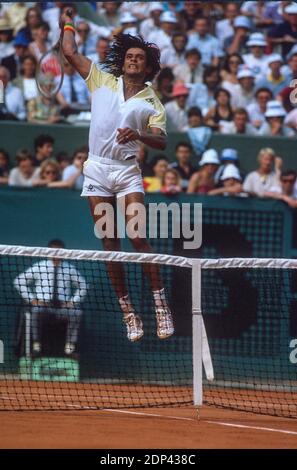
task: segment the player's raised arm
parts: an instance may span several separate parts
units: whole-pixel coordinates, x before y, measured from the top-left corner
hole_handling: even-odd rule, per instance
[[[72,17],[66,13],[62,13],[60,20],[60,25],[62,30],[63,29],[62,48],[63,53],[68,62],[74,67],[77,72],[81,75],[83,79],[87,78],[89,74],[92,62],[82,54],[78,53],[77,45],[75,39],[75,28],[73,22]]]

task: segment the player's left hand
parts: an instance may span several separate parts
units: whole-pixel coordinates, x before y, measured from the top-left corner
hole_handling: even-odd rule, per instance
[[[124,144],[132,141],[139,140],[139,136],[140,137],[138,132],[133,130],[130,128],[119,128],[117,129],[118,133],[116,138],[118,144]]]

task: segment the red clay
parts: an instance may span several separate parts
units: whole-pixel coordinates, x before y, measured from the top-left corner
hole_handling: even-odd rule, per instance
[[[191,408],[126,410],[122,413],[115,411],[97,411],[1,412],[0,448],[98,448],[103,449],[126,448],[155,448],[159,449],[194,448],[297,448],[297,424],[296,420],[272,417],[217,409],[204,406],[200,412],[200,421],[196,416],[197,411]],[[285,433],[253,429],[258,427],[295,432],[295,436]],[[222,426],[217,422],[248,426],[244,429]],[[160,416],[149,416],[154,413]],[[184,418],[179,420],[171,417]],[[128,412],[144,414],[130,414]]]

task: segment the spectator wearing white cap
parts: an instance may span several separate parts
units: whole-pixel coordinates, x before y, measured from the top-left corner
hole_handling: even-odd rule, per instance
[[[219,195],[228,196],[232,196],[239,195],[243,192],[242,183],[242,179],[240,173],[238,169],[235,165],[231,163],[224,168],[220,177],[220,182],[223,186],[210,190],[207,195],[217,196]]]
[[[258,133],[257,129],[253,125],[249,123],[249,117],[247,111],[243,108],[239,108],[234,111],[233,118],[231,122],[221,120],[219,124],[220,133],[225,134],[230,134],[251,135],[257,135]]]
[[[219,64],[219,60],[225,55],[217,38],[209,33],[209,23],[207,18],[201,17],[196,19],[195,24],[194,30],[195,32],[189,35],[189,40],[187,45],[187,49],[191,49],[195,48],[199,50],[201,54],[201,58],[203,66],[210,65],[216,66]]]
[[[137,23],[138,21],[136,17],[131,13],[127,11],[127,12],[122,13],[120,17],[120,32],[123,33],[127,34],[134,35],[134,36],[138,34],[138,28]],[[117,28],[116,30],[116,34],[119,32]]]
[[[161,26],[157,30],[150,33],[147,40],[150,42],[154,43],[159,47],[161,54],[164,48],[171,47],[171,40],[178,23],[176,16],[173,12],[168,11],[161,13],[160,20]]]
[[[265,77],[257,81],[256,88],[269,88],[275,97],[286,87],[288,86],[290,81],[288,77],[284,75],[281,71],[282,63],[283,65],[283,60],[280,54],[271,54],[267,60],[267,65],[269,66],[269,70]]]
[[[231,93],[231,104],[233,108],[245,108],[250,104],[255,102],[254,91],[255,93],[255,78],[253,73],[247,66],[243,66],[239,68],[237,75],[238,85],[234,85],[230,91]]]
[[[187,192],[190,193],[206,194],[210,191],[215,188],[215,174],[220,164],[218,153],[213,149],[209,149],[204,152],[200,161],[199,162],[200,169],[192,175],[189,184]]]
[[[172,43],[171,47],[164,48],[161,54],[160,61],[162,67],[168,67],[173,68],[186,63],[186,46],[188,38],[186,34],[182,32],[175,32],[172,37],[171,43]]]
[[[286,20],[276,26],[271,28],[268,33],[269,41],[273,46],[277,45],[281,45],[282,49],[282,55],[285,56],[288,54],[292,47],[297,41],[297,3],[293,2],[284,8],[284,11]]]
[[[177,81],[178,80],[182,81],[189,87],[194,84],[202,82],[203,74],[204,69],[201,63],[201,55],[198,49],[191,49],[186,51],[185,58],[186,58],[186,62],[175,67],[173,71]]]
[[[284,121],[287,113],[284,108],[280,102],[276,100],[272,100],[267,103],[267,109],[265,113],[266,122],[263,124],[259,130],[259,135],[270,136],[274,136],[293,137],[296,135],[294,130],[284,125]]]
[[[259,129],[266,119],[265,114],[267,107],[267,103],[273,99],[273,95],[270,89],[265,87],[261,88],[258,88],[255,94],[256,101],[247,106],[247,110],[251,124],[256,128]]]
[[[243,16],[237,16],[234,21],[233,25],[234,29],[234,34],[226,38],[224,42],[224,48],[228,54],[238,53],[242,55],[245,52],[247,39],[248,39],[248,35],[252,27],[251,21],[247,17],[242,15]]]
[[[237,169],[239,169],[239,162],[238,153],[236,149],[232,148],[226,148],[222,150],[220,157],[221,164],[217,171],[215,175],[215,182],[220,185],[220,179],[223,173],[223,172],[227,166],[232,164],[232,165],[236,166]]]
[[[280,175],[280,170],[282,163],[281,158],[277,157],[273,149],[269,148],[264,148],[260,150],[257,158],[258,160],[258,166],[257,170],[251,172],[247,175],[243,184],[243,190],[252,196],[263,196],[265,192],[270,191],[276,188],[280,188],[280,183],[279,179]]]
[[[173,128],[175,128],[171,130],[182,132],[184,127],[187,125],[187,116],[186,107],[187,99],[189,92],[186,86],[182,83],[176,83],[173,88],[172,97],[175,99],[165,104],[165,110]]]
[[[239,9],[239,5],[234,2],[228,2],[224,7],[224,19],[215,22],[215,34],[218,39],[221,43],[224,43],[225,39],[233,35],[234,31],[234,20],[238,15]]]
[[[147,41],[150,34],[150,33],[155,32],[159,30],[161,24],[160,21],[160,16],[163,11],[163,7],[161,2],[150,2],[148,9],[149,13],[149,18],[143,20],[140,25],[140,33],[142,37]]]
[[[256,32],[251,34],[246,44],[249,49],[249,53],[243,55],[243,59],[245,63],[253,72],[256,78],[267,73],[267,57],[264,53],[265,47],[267,46],[267,42],[265,38],[264,34],[260,33],[261,32]]]

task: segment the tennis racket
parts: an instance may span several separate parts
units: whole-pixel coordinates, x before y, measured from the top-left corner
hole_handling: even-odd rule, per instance
[[[48,99],[53,99],[60,90],[63,83],[64,75],[64,65],[63,63],[64,59],[62,49],[63,29],[61,29],[60,37],[57,43],[50,50],[43,54],[37,65],[36,78],[35,76],[37,87],[41,95]],[[66,14],[70,17],[72,16],[72,10],[66,10]]]

